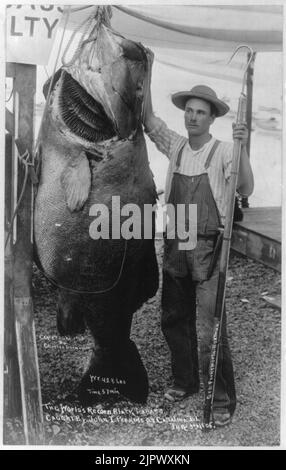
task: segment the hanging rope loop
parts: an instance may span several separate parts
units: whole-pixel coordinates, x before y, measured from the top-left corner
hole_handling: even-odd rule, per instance
[[[96,6],[92,13],[74,30],[63,52],[61,60],[63,67],[68,67],[72,65],[81,53],[83,44],[87,41],[96,39],[96,35],[92,37],[94,33],[97,33],[97,30],[100,24],[104,23],[108,27],[110,27],[110,19],[112,15],[112,11],[111,6]],[[66,291],[79,294],[88,294],[99,295],[107,293],[115,289],[121,280],[126,262],[128,247],[128,240],[125,240],[123,253],[119,271],[114,282],[108,288],[93,291],[74,289],[60,284],[41,269],[40,270],[45,277],[55,286]],[[41,131],[48,105],[58,61],[60,55],[70,13],[78,11],[80,9],[72,9],[68,6],[64,28],[52,76],[50,82],[39,132],[34,154],[38,154]],[[25,190],[28,173],[28,166],[31,164],[28,162],[29,154],[26,153],[21,156],[21,159],[25,165],[25,175],[24,182],[20,197],[11,223],[12,225]],[[68,62],[66,58],[76,36],[76,35],[82,31],[78,44],[70,60]],[[6,242],[7,244],[10,234],[9,233]],[[9,232],[13,229],[11,228],[11,226]]]
[[[51,78],[47,95],[44,109],[40,124],[39,130],[34,149],[34,155],[38,155],[39,146],[43,124],[44,121],[46,116],[47,111],[53,83],[55,74],[56,72],[58,62],[62,47],[67,27],[71,7],[68,7],[68,11],[66,17],[62,35],[56,59],[54,66],[53,72]]]
[[[23,184],[21,190],[13,215],[9,224],[9,228],[7,236],[5,242],[5,250],[6,248],[13,230],[14,222],[18,212],[21,203],[24,196],[27,185],[28,179],[28,175],[30,175],[33,184],[35,181],[36,175],[34,169],[34,160],[33,156],[31,156],[30,152],[26,149],[23,154],[19,153],[18,157],[21,163],[24,167],[24,177]],[[17,140],[15,142],[17,145]]]
[[[100,24],[104,23],[108,28],[111,25],[110,20],[112,16],[112,11],[111,6],[104,6],[96,6],[92,13],[74,30],[63,53],[62,60],[62,64],[64,67],[68,67],[72,65],[79,56],[83,45],[86,41],[88,37],[92,36],[95,30],[97,30]],[[74,53],[68,62],[66,58],[68,52],[71,47],[76,36],[81,30],[83,30],[77,46]],[[96,39],[96,34],[95,36],[93,39]],[[92,27],[92,22],[94,24]]]

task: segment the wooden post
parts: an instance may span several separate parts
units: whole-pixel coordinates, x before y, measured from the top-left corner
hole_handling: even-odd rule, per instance
[[[247,88],[247,105],[246,118],[247,126],[249,130],[249,135],[247,145],[247,149],[249,157],[250,158],[251,139],[252,125],[252,114],[253,92],[253,83],[254,65],[256,53],[254,53],[252,59],[252,60],[247,72],[247,80],[246,84]],[[243,208],[249,207],[248,198],[242,198],[241,204],[242,203]],[[248,62],[250,58],[250,53],[248,53],[247,60]]]
[[[13,231],[11,235],[12,241],[13,263],[13,303],[12,307],[14,312],[16,337],[20,377],[22,410],[25,438],[27,444],[44,444],[43,420],[40,383],[33,313],[33,305],[31,291],[32,267],[32,250],[33,190],[29,177],[27,183],[22,201],[18,209]],[[13,104],[14,126],[14,139],[18,139],[23,147],[32,155],[34,136],[34,100],[36,89],[36,66],[24,64],[11,64],[8,70],[13,70],[14,80]],[[24,165],[19,161],[14,145],[14,155],[12,169],[14,192],[14,208],[22,190],[25,174]]]
[[[13,305],[14,292],[13,291],[13,270],[12,247],[12,241],[11,237],[5,249],[5,291],[4,335],[4,406],[3,410],[4,414],[4,419],[17,417],[21,417],[21,404],[20,381],[18,361],[15,327],[15,321]],[[5,137],[5,241],[7,237],[10,227],[9,223],[12,217],[12,193],[11,182],[13,181],[12,174],[12,165],[13,127],[11,122],[8,123],[9,131]],[[4,443],[8,443],[6,441],[5,428],[4,431]]]

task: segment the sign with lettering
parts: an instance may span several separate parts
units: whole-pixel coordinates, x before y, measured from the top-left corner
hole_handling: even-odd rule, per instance
[[[10,62],[24,63],[40,65],[47,65],[56,34],[57,28],[60,22],[62,16],[63,8],[57,5],[7,5],[6,10],[6,60]]]

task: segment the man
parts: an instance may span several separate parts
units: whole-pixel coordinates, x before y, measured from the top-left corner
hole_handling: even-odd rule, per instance
[[[166,155],[170,161],[166,184],[165,199],[170,204],[197,204],[197,244],[193,250],[178,250],[178,239],[165,239],[163,269],[162,312],[161,327],[171,352],[171,360],[174,385],[165,392],[165,399],[172,401],[177,401],[199,391],[199,376],[196,323],[198,328],[200,347],[200,364],[205,389],[207,384],[218,277],[218,264],[214,257],[218,228],[224,224],[226,207],[226,192],[230,177],[233,143],[218,142],[210,133],[210,127],[216,118],[225,115],[229,109],[228,105],[219,99],[214,91],[207,86],[199,85],[188,91],[172,94],[172,103],[184,111],[184,119],[188,137],[184,137],[169,129],[165,123],[153,113],[150,92],[146,104],[144,119],[145,130],[158,149]],[[233,370],[226,329],[226,315],[224,315],[219,353],[214,400],[214,419],[216,426],[223,426],[229,423],[234,412],[236,401]],[[242,151],[238,179],[237,191],[245,198],[253,192],[253,177],[246,149],[248,134],[246,125],[233,125],[233,138],[241,139]]]

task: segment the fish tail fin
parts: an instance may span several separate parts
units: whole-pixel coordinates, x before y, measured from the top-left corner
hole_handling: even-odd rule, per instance
[[[134,342],[129,339],[114,350],[110,350],[107,348],[103,348],[98,345],[94,348],[89,367],[82,378],[78,388],[79,401],[84,405],[90,405],[95,403],[102,399],[119,398],[119,395],[137,403],[145,404],[147,400],[149,388],[147,373],[141,359],[137,348]]]

